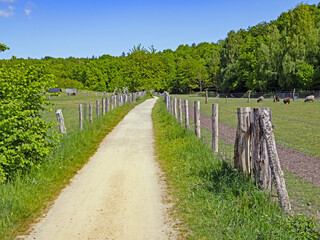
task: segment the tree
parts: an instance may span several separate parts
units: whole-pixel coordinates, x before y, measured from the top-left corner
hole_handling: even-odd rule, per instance
[[[26,171],[34,167],[40,167],[42,159],[49,154],[51,149],[54,147],[57,140],[57,135],[49,130],[53,125],[42,120],[42,112],[49,110],[45,107],[51,103],[46,100],[46,92],[48,88],[52,87],[53,81],[53,75],[48,73],[45,67],[27,67],[20,64],[12,67],[4,65],[0,67],[0,143],[0,182],[10,179],[17,170],[22,171]]]

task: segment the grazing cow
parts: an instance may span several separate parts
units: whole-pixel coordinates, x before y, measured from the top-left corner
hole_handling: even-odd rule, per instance
[[[276,102],[279,102],[280,100],[280,98],[277,94],[275,97],[274,95],[274,100],[272,101]]]
[[[264,101],[264,97],[262,96],[260,96],[257,101],[258,102],[263,102]]]
[[[287,103],[290,104],[290,98],[288,96],[286,99],[285,97],[283,101],[285,105]]]
[[[314,102],[314,95],[309,95],[311,96],[307,96],[304,101],[305,102],[309,102],[310,101]]]

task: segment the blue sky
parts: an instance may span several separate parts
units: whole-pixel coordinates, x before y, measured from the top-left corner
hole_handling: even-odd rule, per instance
[[[188,44],[204,42],[215,42],[226,37],[230,30],[246,29],[263,21],[275,20],[283,12],[293,8],[302,1],[290,0],[198,0],[157,0],[153,1],[141,0],[120,0],[116,1],[104,0],[0,0],[0,42],[9,46],[11,50],[0,53],[0,59],[9,58],[13,56],[25,58],[41,58],[45,56],[60,57],[83,57],[100,56],[104,54],[118,56],[141,43],[146,48],[152,45],[159,51],[166,49],[174,50],[181,44]],[[318,1],[307,0],[302,3],[317,4]]]

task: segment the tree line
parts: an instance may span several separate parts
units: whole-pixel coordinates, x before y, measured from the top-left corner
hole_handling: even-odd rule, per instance
[[[207,88],[212,91],[225,92],[269,91],[298,89],[305,90],[320,89],[319,37],[320,19],[320,4],[316,5],[299,4],[295,9],[283,13],[274,21],[260,23],[247,29],[231,30],[225,39],[214,43],[203,43],[187,45],[181,45],[174,51],[169,49],[158,52],[153,46],[146,48],[140,45],[134,47],[127,52],[118,57],[111,56],[106,54],[99,57],[85,58],[53,58],[48,56],[41,59],[18,59],[14,57],[9,60],[0,60],[0,67],[7,68],[23,63],[24,67],[37,66],[45,66],[46,71],[54,76],[56,87],[65,88],[71,88],[86,89],[98,91],[113,91],[115,87],[128,87],[129,91],[150,90],[161,91],[165,90],[176,93],[187,93],[191,91],[202,91]]]

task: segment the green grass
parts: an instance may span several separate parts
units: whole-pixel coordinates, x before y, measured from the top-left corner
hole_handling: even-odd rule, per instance
[[[59,147],[53,151],[51,155],[45,159],[40,169],[34,169],[30,172],[24,175],[18,173],[14,181],[0,185],[0,239],[14,239],[16,235],[25,231],[28,227],[51,203],[63,188],[77,172],[84,165],[97,149],[99,144],[102,140],[123,118],[133,107],[143,100],[140,100],[136,103],[126,104],[117,108],[99,119],[94,121],[93,124],[85,124],[84,130],[80,132],[76,123],[69,125],[69,130],[67,135],[62,138]],[[57,106],[68,105],[65,109],[66,113],[84,99],[69,97],[66,102],[61,96]],[[77,119],[78,115],[74,116],[69,116]],[[70,117],[66,117],[67,122]]]
[[[277,143],[307,154],[320,158],[320,101],[316,101],[313,103],[305,103],[303,99],[299,99],[289,104],[285,104],[282,102],[274,103],[272,99],[266,99],[261,103],[257,103],[256,99],[251,99],[250,103],[247,103],[247,99],[243,98],[228,98],[228,103],[226,103],[226,99],[218,98],[209,98],[208,104],[205,104],[205,98],[186,95],[173,95],[171,96],[189,100],[189,105],[193,105],[196,100],[200,101],[201,112],[209,116],[212,114],[212,103],[219,103],[219,121],[234,127],[237,125],[237,108],[242,107],[249,107],[253,108],[258,107],[270,107],[273,117],[273,123],[276,127],[274,132]],[[309,122],[315,124],[308,124],[304,122]]]
[[[181,232],[181,238],[194,239],[318,239],[319,235],[313,231],[318,231],[314,221],[308,220],[302,216],[286,217],[280,209],[277,201],[272,201],[268,193],[259,190],[250,179],[246,178],[234,170],[230,164],[214,156],[206,143],[196,138],[192,132],[184,129],[167,111],[163,102],[158,101],[153,111],[153,117],[155,133],[156,151],[160,165],[166,175],[166,180],[170,194],[172,194],[175,203],[173,211],[175,217],[181,221],[178,227]]]

